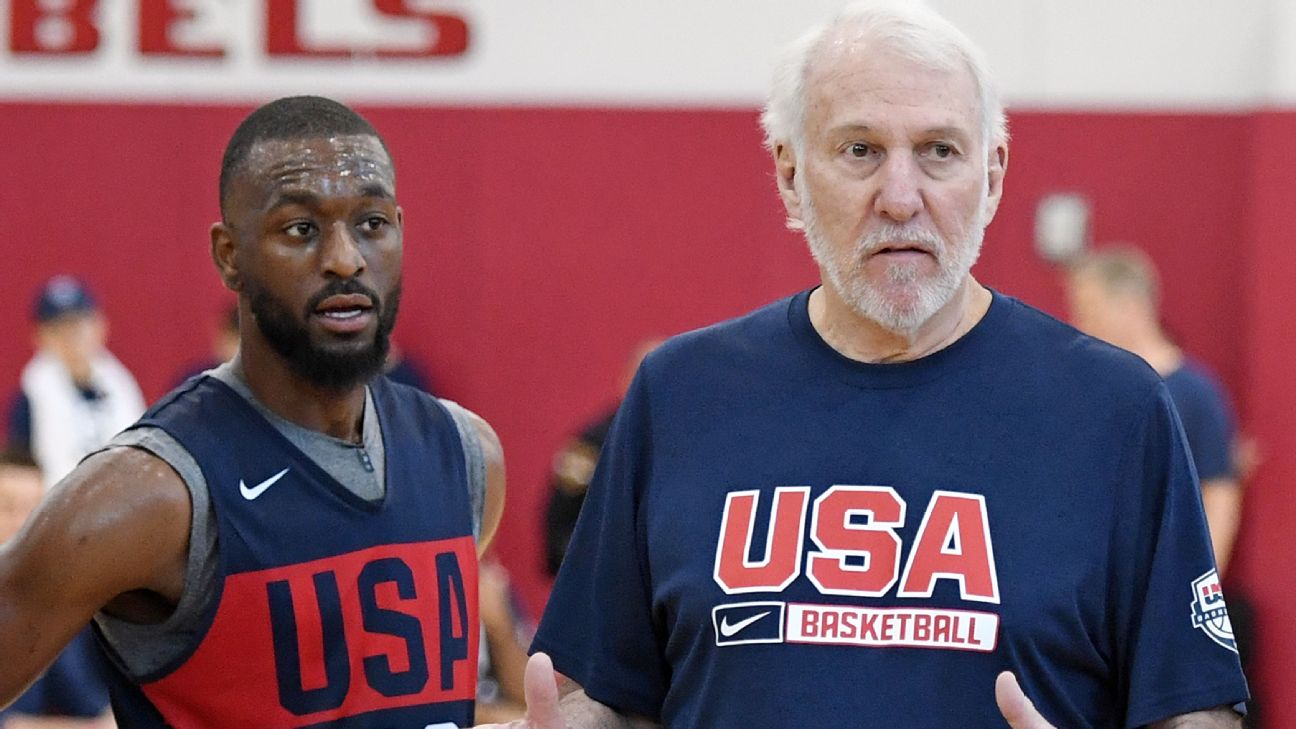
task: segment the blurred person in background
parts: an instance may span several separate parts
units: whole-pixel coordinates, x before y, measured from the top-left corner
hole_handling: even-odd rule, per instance
[[[179,376],[173,381],[173,387],[181,385],[187,380],[233,359],[238,352],[239,340],[239,331],[238,308],[236,304],[230,306],[221,317],[211,337],[211,349],[207,357],[184,368]]]
[[[1225,577],[1240,523],[1242,492],[1235,461],[1236,428],[1233,409],[1221,383],[1205,366],[1188,355],[1166,335],[1160,321],[1160,281],[1151,259],[1141,250],[1128,246],[1109,246],[1079,258],[1069,270],[1067,291],[1073,323],[1082,331],[1138,355],[1163,377],[1178,411],[1201,483],[1202,496],[1218,569]]]
[[[133,376],[106,348],[108,323],[86,284],[72,276],[57,275],[41,288],[34,307],[36,353],[21,372],[21,387],[10,407],[8,434],[8,449],[29,452],[40,468],[46,488],[68,474],[85,455],[107,443],[112,436],[129,425],[145,411],[145,401]]]
[[[111,729],[114,725],[108,710],[108,690],[100,658],[89,630],[83,630],[34,684],[10,707],[0,710],[0,729]],[[28,516],[40,500],[44,490],[39,469],[26,453],[4,452],[0,454],[0,550],[19,531]]]
[[[428,368],[421,362],[404,351],[394,340],[390,347],[384,366],[383,374],[390,380],[418,389],[426,393],[435,395],[434,384],[428,372]]]
[[[1164,330],[1160,317],[1161,285],[1156,267],[1146,252],[1130,245],[1109,245],[1073,260],[1067,275],[1067,291],[1073,323],[1082,331],[1138,355],[1161,375],[1179,414],[1201,486],[1201,493],[1217,567],[1229,598],[1229,615],[1245,673],[1250,674],[1255,663],[1254,623],[1251,606],[1241,586],[1229,580],[1228,570],[1241,520],[1245,480],[1257,457],[1255,444],[1238,438],[1234,411],[1223,385],[1205,365],[1185,353]],[[1252,696],[1244,724],[1249,727],[1262,726],[1259,702]]]
[[[620,396],[617,402],[608,407],[599,417],[582,428],[576,436],[569,439],[554,456],[549,482],[550,493],[545,515],[546,569],[549,576],[556,576],[564,558],[592,476],[620,402]],[[654,338],[640,343],[634,350],[619,381],[619,395],[624,395],[644,358],[661,344],[662,339]]]

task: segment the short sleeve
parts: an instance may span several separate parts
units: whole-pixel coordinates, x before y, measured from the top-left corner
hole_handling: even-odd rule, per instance
[[[1158,385],[1137,428],[1125,444],[1117,486],[1119,490],[1113,533],[1114,623],[1118,674],[1127,678],[1118,682],[1128,689],[1126,727],[1137,727],[1185,713],[1243,702],[1248,695],[1213,559],[1198,486],[1179,419],[1164,385]]]
[[[580,684],[589,696],[622,712],[658,719],[666,691],[668,673],[663,656],[658,629],[653,620],[642,530],[639,526],[638,507],[648,475],[652,444],[651,425],[644,373],[642,369],[620,407],[603,450],[569,546],[531,650],[551,655],[557,670]]]
[[[1175,395],[1175,403],[1181,415],[1185,432],[1199,478],[1203,481],[1232,478],[1234,474],[1232,451],[1234,428],[1232,413],[1222,392],[1212,381],[1203,376],[1192,389],[1180,395]]]

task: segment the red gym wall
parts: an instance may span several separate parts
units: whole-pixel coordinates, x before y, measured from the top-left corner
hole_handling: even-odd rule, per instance
[[[430,368],[440,393],[465,403],[493,423],[507,448],[510,505],[495,545],[535,611],[548,589],[540,570],[541,519],[549,457],[570,432],[614,401],[626,358],[639,341],[729,317],[813,283],[816,273],[799,239],[785,229],[753,111],[674,111],[496,108],[460,109],[371,108],[366,110],[394,152],[406,222],[405,299],[396,341]],[[1032,249],[1034,208],[1043,193],[1060,190],[1083,192],[1094,203],[1094,240],[1136,242],[1151,251],[1165,278],[1165,319],[1177,338],[1221,375],[1237,400],[1244,428],[1260,440],[1265,458],[1250,492],[1236,572],[1262,613],[1259,686],[1269,700],[1271,727],[1296,727],[1296,708],[1284,694],[1296,679],[1296,575],[1284,565],[1285,526],[1296,523],[1296,499],[1284,490],[1296,475],[1296,429],[1288,424],[1296,399],[1288,374],[1296,346],[1288,322],[1296,255],[1290,200],[1296,191],[1287,160],[1296,159],[1296,114],[1089,114],[1013,113],[1013,139],[1006,195],[977,270],[982,281],[1064,317],[1060,278]],[[217,217],[216,182],[222,145],[247,108],[126,105],[0,104],[0,158],[8,178],[0,205],[7,313],[0,318],[0,388],[9,387],[29,353],[29,306],[38,283],[53,272],[75,272],[91,281],[111,318],[113,351],[136,373],[150,399],[159,396],[185,364],[204,358],[211,331],[228,301],[207,258],[207,227]]]

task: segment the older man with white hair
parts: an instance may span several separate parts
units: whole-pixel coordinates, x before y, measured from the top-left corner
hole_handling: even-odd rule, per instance
[[[948,22],[919,7],[855,6],[795,44],[782,63],[763,119],[790,225],[803,229],[821,272],[821,285],[733,320],[675,338],[646,358],[618,414],[535,644],[572,683],[560,702],[544,655],[529,665],[530,716],[518,727],[662,726],[719,729],[820,726],[1029,727],[1231,727],[1240,722],[1232,706],[1247,696],[1211,552],[1192,467],[1167,389],[1147,365],[976,281],[969,273],[1001,197],[1008,153],[1004,116],[976,48]]]

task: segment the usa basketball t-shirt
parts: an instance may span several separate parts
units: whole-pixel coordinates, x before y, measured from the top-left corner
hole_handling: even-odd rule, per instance
[[[594,698],[623,711],[659,720],[668,727],[1003,726],[993,698],[996,674],[1011,669],[1046,718],[1061,727],[1134,727],[1182,713],[1243,701],[1247,694],[1212,558],[1196,480],[1177,417],[1162,382],[1141,360],[1075,331],[1012,298],[996,294],[984,319],[950,347],[914,362],[880,365],[852,362],[829,347],[812,328],[805,292],[735,320],[675,338],[646,359],[618,415],[533,648],[545,651]]]

